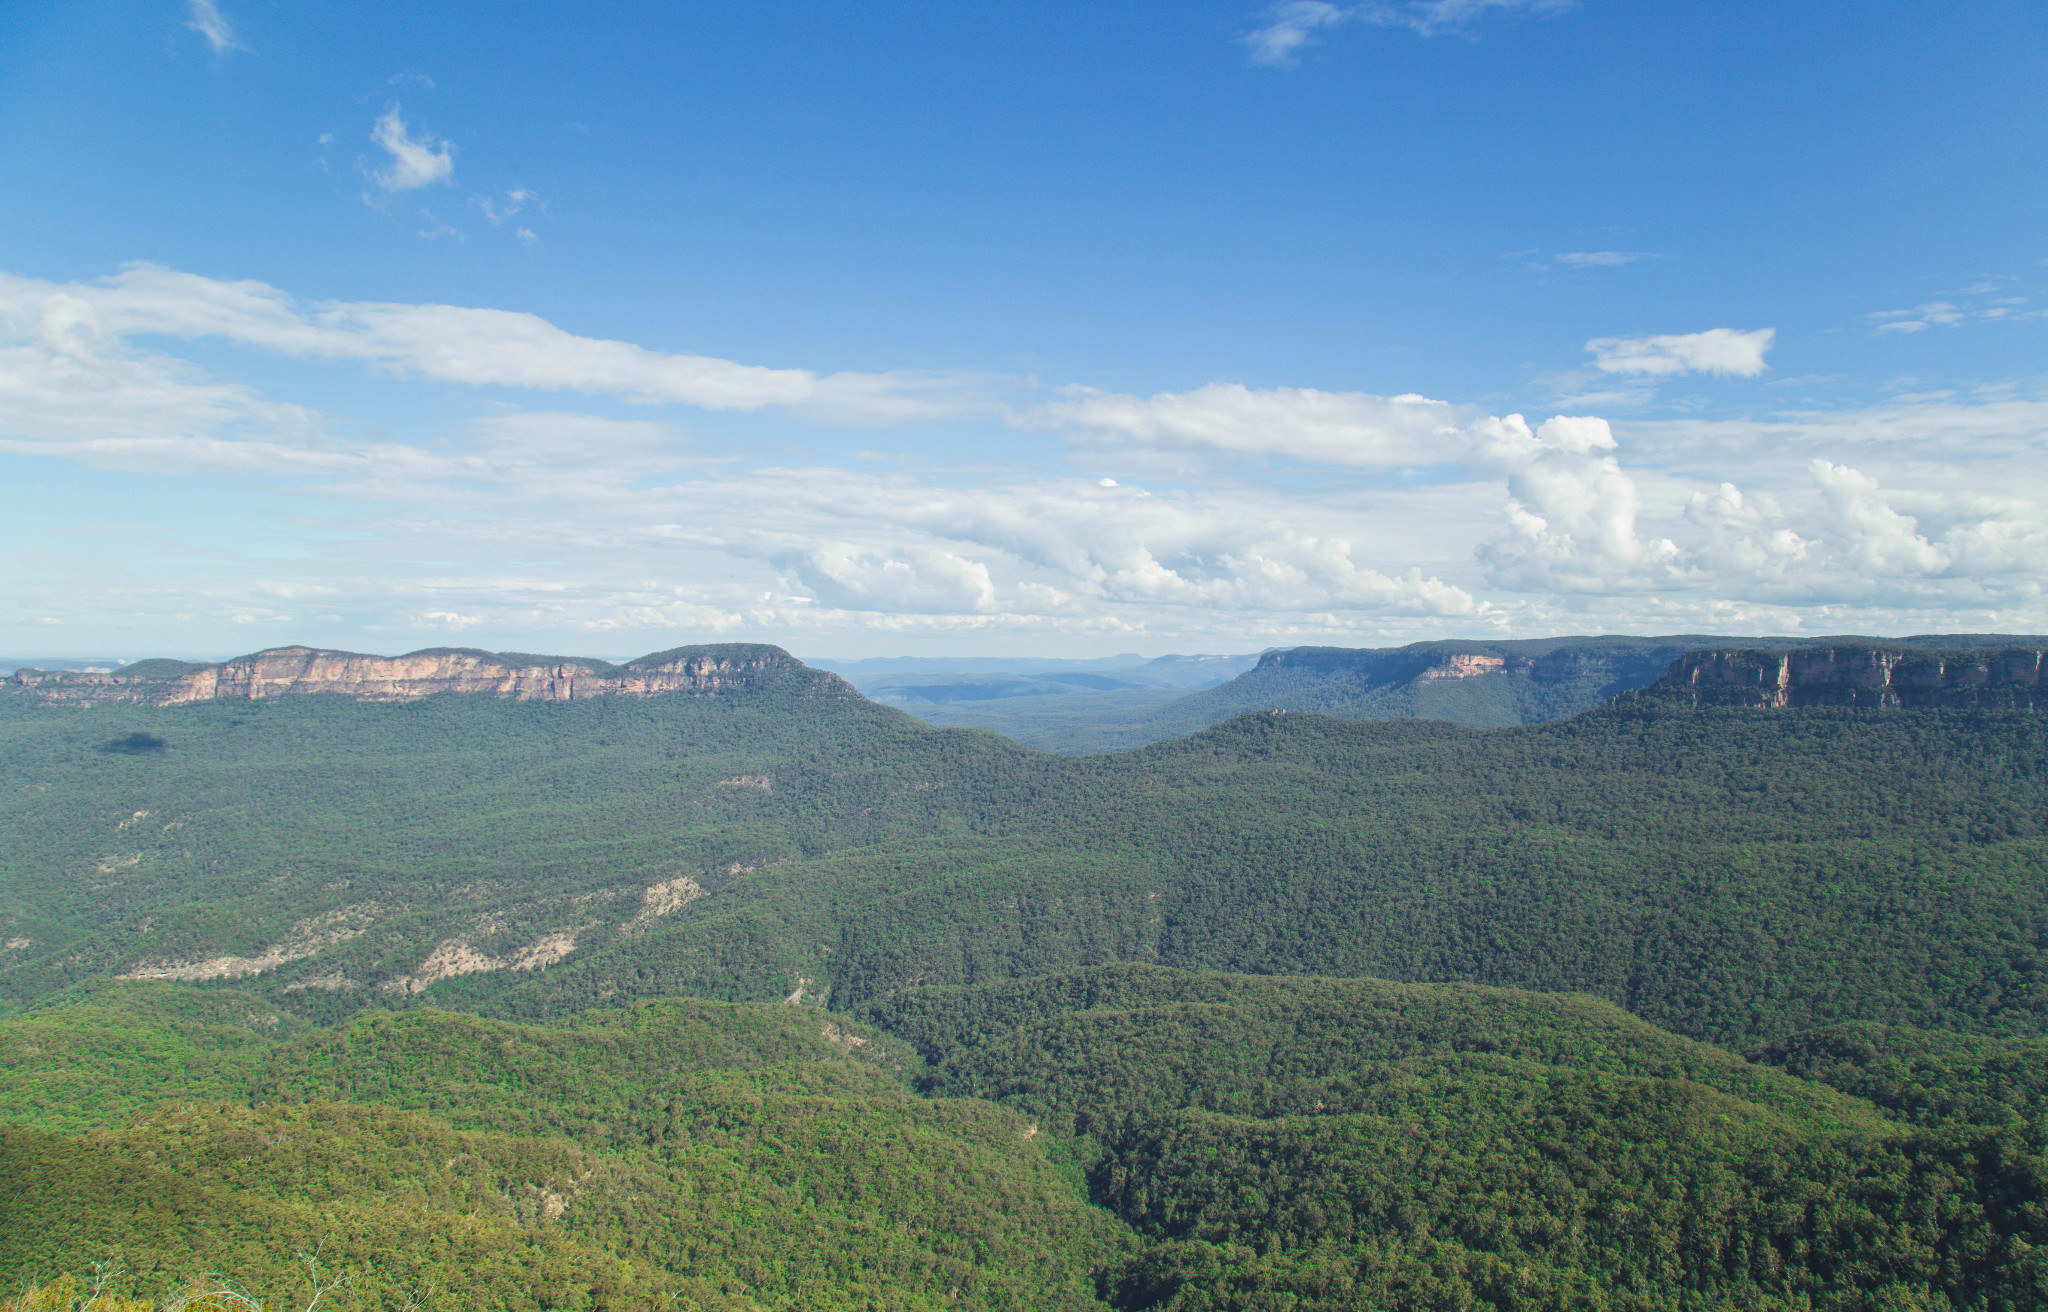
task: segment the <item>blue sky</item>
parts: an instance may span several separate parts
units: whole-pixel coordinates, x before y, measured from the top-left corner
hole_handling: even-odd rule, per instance
[[[221,655],[294,640],[387,652],[443,643],[625,655],[699,640],[766,639],[812,655],[1153,652],[1587,631],[1876,632],[2048,629],[2048,370],[2048,117],[2039,94],[2048,18],[2037,4],[1667,5],[1471,0],[1400,4],[916,6],[307,6],[240,0],[15,4],[0,20],[0,652]]]

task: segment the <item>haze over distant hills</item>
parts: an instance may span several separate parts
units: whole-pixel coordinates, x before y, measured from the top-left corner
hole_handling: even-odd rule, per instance
[[[1080,754],[1128,749],[1197,731],[1249,710],[1286,709],[1360,718],[1432,718],[1482,728],[1562,718],[1593,707],[1621,692],[1648,686],[1687,650],[1736,647],[1765,650],[1848,641],[1933,649],[2039,643],[2040,637],[1965,634],[1916,636],[1899,639],[1751,637],[1702,635],[1569,637],[1528,640],[1426,642],[1381,649],[1302,647],[1234,657],[1167,657],[1141,666],[1134,657],[1063,665],[997,661],[819,663],[843,674],[869,697],[904,709],[937,726],[991,729],[1040,750]],[[1234,678],[1215,677],[1221,669],[1233,669]]]
[[[544,699],[709,690],[731,680],[810,678],[820,695],[859,693],[940,727],[987,728],[1034,748],[1074,755],[1125,750],[1197,731],[1251,710],[1307,711],[1356,719],[1417,718],[1487,728],[1565,718],[1656,682],[1680,655],[1703,650],[1777,651],[1843,645],[1929,651],[2036,646],[2048,640],[2024,635],[1954,634],[1899,638],[1733,638],[1704,635],[1569,637],[1525,640],[1428,642],[1381,649],[1302,647],[1252,655],[1120,656],[1088,660],[916,657],[798,663],[778,649],[750,644],[678,649],[624,661],[439,647],[389,658],[292,646],[214,664],[152,659],[113,667],[74,660],[20,668],[12,681],[42,697],[73,700],[116,698],[171,703],[219,696],[328,691],[386,699],[466,691]],[[824,674],[795,676],[804,667]]]

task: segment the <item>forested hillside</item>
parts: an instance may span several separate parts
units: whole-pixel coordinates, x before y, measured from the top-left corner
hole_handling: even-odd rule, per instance
[[[2034,1308],[2048,1293],[2048,725],[2028,710],[1714,706],[1645,694],[1561,721],[1482,731],[1436,721],[1261,712],[1121,756],[1049,756],[796,681],[659,696],[524,701],[463,693],[379,703],[326,695],[159,706],[0,698],[0,1118],[0,1271],[42,1281],[116,1262],[143,1294],[215,1270],[304,1303],[302,1250],[357,1273],[354,1306],[573,1307],[1662,1308]]]
[[[1977,1040],[1968,1060],[2005,1057],[2009,1076],[1967,1113],[1927,1118],[1676,1036],[1593,999],[1460,986],[1222,975],[1123,965],[963,989],[913,989],[844,1017],[781,1004],[645,1003],[528,1027],[424,1009],[295,1033],[251,996],[181,984],[107,985],[0,1023],[0,1265],[30,1277],[117,1266],[123,1293],[175,1288],[206,1270],[231,1270],[261,1298],[304,1299],[303,1253],[350,1277],[351,1307],[1244,1308],[1757,1308],[2032,1307],[2048,1271],[2040,1200],[2048,1165],[2038,1107],[2048,1076],[2019,1041]],[[1923,1050],[1864,1044],[1873,1061],[1911,1060],[1938,1079]],[[182,1053],[174,1076],[132,1058]]]
[[[676,994],[853,1005],[911,984],[963,984],[1115,960],[1246,971],[1453,980],[1597,994],[1678,1032],[1740,1044],[1849,1020],[2031,1035],[2047,1014],[2048,842],[2043,723],[2030,713],[1622,708],[1514,730],[1477,732],[1439,723],[1260,714],[1123,757],[1067,758],[1030,753],[989,735],[940,731],[859,700],[733,695],[553,703],[450,697],[388,706],[321,697],[177,707],[8,705],[0,721],[6,994],[17,1007],[96,976],[237,982],[307,1020],[433,1002],[535,1020],[636,997]]]

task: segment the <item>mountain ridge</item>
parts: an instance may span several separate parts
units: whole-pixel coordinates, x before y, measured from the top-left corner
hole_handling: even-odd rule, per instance
[[[1607,635],[1498,640],[1454,639],[1383,648],[1300,647],[1268,650],[1252,668],[1231,680],[1177,697],[1137,690],[928,705],[889,700],[938,727],[992,729],[1038,750],[1081,755],[1128,750],[1201,731],[1244,713],[1272,710],[1328,714],[1351,719],[1434,719],[1484,729],[1564,719],[1649,687],[1670,674],[1673,662],[1695,650],[1768,652],[1833,646],[1964,653],[2048,646],[2048,638],[2030,635],[1974,634],[1917,635],[1894,639],[1847,636],[1807,638],[1678,634],[1653,636]]]
[[[806,666],[777,646],[735,643],[677,647],[617,665],[595,659],[492,652],[465,648],[428,648],[390,658],[297,645],[263,650],[216,664],[146,661],[112,672],[17,670],[9,681],[44,700],[65,702],[136,701],[163,706],[205,701],[332,693],[373,701],[411,701],[442,693],[482,693],[524,701],[562,701],[608,695],[649,696],[670,693],[710,693],[768,686],[817,696],[860,696],[840,676]]]
[[[1694,707],[1729,706],[1771,709],[1817,706],[1841,706],[1880,709],[1969,709],[2036,710],[2048,699],[2048,645],[1933,650],[1878,643],[1854,642],[1781,651],[1729,648],[1689,652],[1675,659],[1666,676],[1638,695],[1645,700],[1688,702]]]

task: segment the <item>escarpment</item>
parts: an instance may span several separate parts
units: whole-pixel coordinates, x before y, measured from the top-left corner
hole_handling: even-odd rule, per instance
[[[1445,680],[1516,678],[1539,682],[1556,682],[1601,677],[1645,684],[1655,679],[1674,654],[1685,649],[1683,639],[1584,638],[1543,641],[1505,641],[1497,643],[1427,642],[1386,649],[1303,647],[1265,653],[1254,673],[1297,672],[1352,679],[1363,685],[1378,686]]]
[[[756,644],[720,644],[677,648],[617,665],[593,659],[536,656],[443,648],[387,657],[295,646],[265,650],[211,666],[152,660],[111,672],[17,670],[10,682],[41,700],[82,704],[122,700],[167,706],[214,700],[257,699],[326,693],[373,701],[411,701],[443,693],[479,693],[520,700],[559,701],[596,697],[770,691],[800,695],[857,698],[859,694],[836,675],[809,668],[778,647]]]
[[[2048,664],[2048,646],[1955,650],[1906,649],[1874,644],[1838,644],[1779,650],[1713,649],[1690,652],[1674,660],[1667,675],[1638,696],[1644,701],[1685,703],[1697,707],[1724,706],[1768,708],[1831,706],[1870,708],[1930,708],[2036,710],[2044,705],[2044,664]]]

